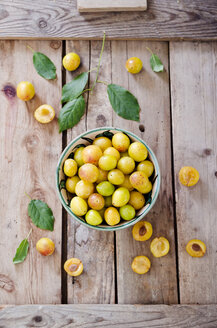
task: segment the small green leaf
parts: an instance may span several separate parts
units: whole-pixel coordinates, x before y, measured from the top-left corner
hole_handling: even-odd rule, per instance
[[[60,114],[58,119],[59,127],[59,132],[61,132],[68,129],[73,127],[74,126],[79,122],[85,111],[85,102],[83,96],[79,96],[81,97],[74,99],[71,101],[65,104],[63,108],[61,109]]]
[[[13,259],[13,263],[16,264],[20,263],[24,261],[27,255],[29,247],[29,243],[27,239],[24,239],[20,244],[16,251],[16,253]]]
[[[114,134],[112,132],[108,131],[104,131],[104,132],[97,135],[96,136],[95,138],[102,137],[106,137],[110,139],[112,139],[112,138]]]
[[[59,184],[59,186],[60,190],[65,189],[66,189],[66,181],[65,180],[61,180]]]
[[[151,67],[154,72],[162,72],[164,69],[164,67],[160,59],[157,55],[152,53],[151,57],[150,58],[150,63]]]
[[[40,228],[40,229],[53,231],[54,221],[54,217],[52,211],[48,206],[47,204],[40,200],[31,200],[28,206],[28,214],[32,220],[32,221],[35,225],[36,226]]]
[[[91,144],[93,143],[93,140],[90,138],[85,137],[81,137],[81,139],[85,140]]]
[[[139,110],[140,110],[138,102],[135,96],[132,95],[129,91],[122,87],[114,84],[109,84],[107,88],[107,89],[109,100],[115,112],[120,116],[128,120],[140,121],[139,120]]]
[[[88,74],[87,72],[83,72],[71,81],[63,86],[62,91],[62,95],[61,102],[63,103],[68,102],[76,98],[81,94],[84,89],[86,84],[87,84],[88,78]]]
[[[75,146],[72,150],[73,151],[76,149],[83,147],[87,147],[86,146],[85,144],[79,144]],[[74,153],[73,152],[73,154],[74,154]],[[74,157],[73,156],[73,158],[74,158]]]
[[[33,57],[33,63],[36,70],[39,75],[48,80],[57,78],[56,77],[56,68],[52,61],[45,55],[42,53],[38,52],[34,52]]]

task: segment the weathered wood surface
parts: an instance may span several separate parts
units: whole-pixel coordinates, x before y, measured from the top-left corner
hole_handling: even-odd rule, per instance
[[[217,89],[216,85],[217,77],[216,67],[217,63],[217,43],[171,43],[170,50],[171,85],[173,128],[174,160],[175,173],[176,203],[179,257],[180,299],[182,303],[217,303],[217,286],[216,282],[217,272],[217,215],[216,206],[217,184]],[[195,167],[200,172],[200,182],[192,188],[187,188],[181,185],[178,180],[178,173],[181,167],[187,165]],[[185,250],[186,243],[193,238],[201,239],[207,246],[207,254],[202,258],[191,258]]]
[[[141,242],[135,241],[132,237],[132,228],[116,233],[117,243],[117,269],[118,303],[177,303],[177,292],[176,267],[174,237],[174,222],[173,203],[171,169],[171,156],[170,115],[170,104],[168,70],[168,44],[164,42],[118,41],[112,41],[112,82],[123,86],[131,91],[137,98],[141,107],[140,118],[142,129],[139,123],[127,121],[113,114],[113,124],[135,133],[145,140],[155,153],[159,162],[161,173],[161,190],[157,201],[153,209],[144,219],[150,222],[153,226],[153,236],[148,242]],[[168,256],[160,259],[155,258],[151,255],[150,248],[150,241],[156,236],[162,236],[167,237],[171,245],[171,250]],[[145,255],[149,257],[152,265],[149,273],[145,275],[137,275],[131,269],[131,262],[136,255]],[[138,56],[143,62],[143,71],[137,75],[130,75],[118,59],[120,58],[123,63],[131,56]],[[146,47],[151,48],[153,52],[158,54],[165,66],[165,72],[158,74],[152,72],[149,62],[150,55]]]
[[[89,229],[76,222],[68,215],[68,258],[74,256],[80,258],[84,265],[84,273],[79,277],[73,279],[68,277],[68,303],[115,303],[114,261],[114,236],[113,232],[106,233]],[[93,129],[94,127],[103,126],[111,123],[111,109],[109,105],[109,100],[105,101],[105,93],[101,91],[106,87],[102,85],[98,85],[92,94],[86,95],[87,109],[87,114],[82,119],[77,126],[67,133],[67,144],[78,135],[86,130]],[[91,51],[89,41],[70,41],[66,43],[66,52],[74,51],[80,54],[82,63],[79,72],[87,71],[97,66],[101,47],[101,41],[95,41],[91,43]],[[99,76],[106,79],[110,73],[111,60],[110,53],[110,41],[105,44],[104,56],[103,73]],[[78,70],[72,74],[67,72],[67,81],[71,81],[72,77],[78,75]],[[100,111],[109,118],[107,122],[102,121]],[[92,73],[90,83],[92,84],[96,73]]]
[[[1,146],[0,185],[0,206],[1,210],[0,231],[0,302],[5,304],[46,303],[61,303],[61,211],[61,206],[57,199],[54,181],[54,177],[57,160],[62,148],[62,137],[58,134],[57,119],[45,127],[33,118],[33,112],[39,105],[47,103],[53,106],[58,113],[61,82],[61,68],[60,64],[61,50],[61,42],[35,42],[13,41],[0,41],[0,69],[1,73],[0,90],[0,103],[1,111],[0,120],[1,124],[0,135]],[[29,200],[25,193],[26,192],[33,198],[45,200],[53,210],[55,218],[55,228],[54,232],[43,231],[35,227],[28,216],[27,211]],[[58,80],[49,82],[39,76],[33,67],[31,50],[27,49],[27,43],[37,51],[42,49],[54,62],[57,67]],[[23,102],[16,97],[16,85],[23,80],[27,80],[33,83],[36,91],[35,97],[30,102]],[[28,256],[24,263],[15,265],[12,261],[19,243],[26,237],[31,227],[33,231],[30,237],[30,247]],[[43,236],[49,237],[55,242],[56,248],[54,255],[48,258],[43,257],[35,250],[36,241]]]
[[[106,2],[103,0],[95,0],[94,2],[91,0],[77,0],[77,7],[80,12],[105,12],[110,11],[108,12],[115,11],[143,11],[147,9],[147,0],[134,0],[133,2],[130,0],[116,0],[115,2],[112,0],[107,0]]]
[[[149,328],[153,327],[166,328],[170,327],[175,328],[184,328],[188,327],[195,328],[201,327],[206,328],[216,328],[217,324],[217,305],[205,305],[201,306],[195,305],[188,306],[180,305],[167,306],[167,305],[106,305],[98,304],[96,305],[62,305],[54,306],[50,305],[44,306],[31,305],[14,307],[10,306],[0,308],[0,324],[1,328],[23,328],[32,327],[61,328],[66,327],[75,328],[80,327],[84,328],[95,327],[139,328]]]
[[[148,9],[146,12],[114,13],[78,13],[76,0],[58,0],[54,1],[34,0],[1,0],[0,9],[0,38],[43,38],[47,39],[54,38],[76,38],[80,39],[101,38],[103,31],[106,31],[107,36],[114,39],[130,39],[140,38],[164,40],[179,39],[191,39],[204,40],[217,39],[217,0],[182,0],[178,1],[170,0],[148,0]]]

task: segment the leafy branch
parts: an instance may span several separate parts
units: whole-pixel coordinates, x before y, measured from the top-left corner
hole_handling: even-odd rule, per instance
[[[129,91],[122,87],[115,84],[110,84],[104,81],[98,79],[100,70],[101,62],[105,44],[106,36],[104,32],[102,43],[98,64],[96,69],[89,70],[88,72],[84,72],[75,77],[74,79],[63,86],[62,91],[62,96],[61,101],[64,105],[61,110],[58,120],[59,126],[59,132],[61,132],[70,128],[71,128],[77,124],[85,113],[85,101],[83,95],[84,93],[89,91],[92,93],[98,82],[107,86],[107,92],[109,100],[114,111],[120,116],[125,119],[130,120],[139,121],[139,114],[140,108],[137,99]],[[96,70],[96,75],[94,80],[93,85],[86,89],[85,88],[88,82],[89,74]]]

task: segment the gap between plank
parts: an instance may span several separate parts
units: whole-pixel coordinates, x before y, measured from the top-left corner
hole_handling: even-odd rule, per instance
[[[61,298],[61,302],[62,304],[66,304],[68,303],[67,290],[67,275],[64,269],[64,264],[67,259],[67,214],[64,208],[62,206],[62,242],[61,263],[61,293],[62,297]],[[62,151],[63,151],[67,144],[67,131],[62,132]],[[62,58],[65,56],[66,52],[66,42],[64,39],[62,42]],[[66,82],[66,72],[63,68],[62,71],[62,87]]]
[[[178,247],[178,239],[177,224],[176,205],[175,184],[175,178],[174,157],[173,136],[172,114],[172,101],[171,88],[170,67],[170,42],[168,42],[168,69],[169,85],[170,115],[170,130],[171,150],[171,168],[172,184],[173,204],[174,225],[175,254],[176,260],[176,266],[177,284],[177,288],[178,304],[180,304],[180,293],[179,272],[179,268]]]

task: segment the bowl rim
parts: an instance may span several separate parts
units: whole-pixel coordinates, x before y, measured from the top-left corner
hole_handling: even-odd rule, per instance
[[[62,152],[59,158],[56,170],[56,185],[57,193],[62,205],[69,214],[78,222],[89,228],[96,230],[105,231],[116,231],[124,229],[129,227],[133,225],[142,219],[151,209],[154,205],[156,201],[159,194],[161,181],[161,175],[159,165],[156,157],[152,149],[139,137],[133,133],[127,130],[120,128],[108,126],[104,126],[106,127],[101,127],[89,130],[82,133],[72,140],[65,148]],[[157,175],[156,183],[157,181],[156,191],[153,198],[151,203],[142,213],[131,220],[127,221],[120,226],[110,226],[106,227],[100,226],[95,226],[91,225],[84,221],[79,217],[75,215],[67,205],[59,188],[59,173],[61,164],[65,155],[75,142],[76,143],[79,139],[89,134],[100,131],[104,131],[106,130],[115,130],[118,132],[123,132],[143,143],[146,147],[151,155]]]

